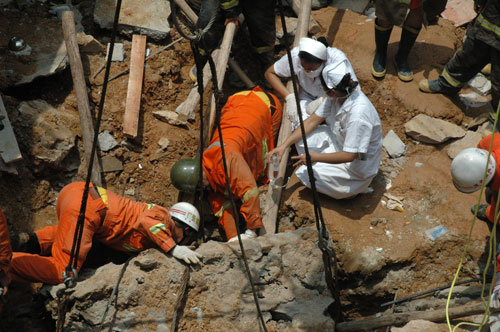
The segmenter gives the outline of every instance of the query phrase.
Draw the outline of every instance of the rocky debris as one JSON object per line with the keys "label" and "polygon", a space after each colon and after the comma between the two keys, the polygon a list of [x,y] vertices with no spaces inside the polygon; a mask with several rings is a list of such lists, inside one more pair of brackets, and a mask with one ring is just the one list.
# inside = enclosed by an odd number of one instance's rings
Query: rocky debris
{"label": "rocky debris", "polygon": [[477,130],[478,133],[481,134],[482,138],[486,137],[491,134],[492,134],[493,129],[493,125],[490,121],[483,123]]}
{"label": "rocky debris", "polygon": [[106,152],[110,150],[111,150],[118,145],[118,143],[110,133],[108,130],[105,130],[99,134],[98,137],[99,146],[100,150]]}
{"label": "rocky debris", "polygon": [[490,93],[491,89],[491,81],[484,75],[485,74],[479,73],[467,83],[469,87],[470,87],[475,91],[480,94],[480,95],[485,96]]}
{"label": "rocky debris", "polygon": [[35,159],[37,164],[45,164],[52,167],[57,168],[61,162],[75,145],[76,134],[70,130],[79,124],[79,119],[75,114],[58,110],[54,108],[46,102],[42,100],[35,100],[27,102],[21,102],[18,109],[21,118],[17,119],[18,125],[30,128],[31,132],[30,143],[28,143],[31,147],[31,152]]}
{"label": "rocky debris", "polygon": [[[292,17],[285,17],[285,20],[287,31],[288,36],[292,37],[295,36],[296,31],[298,23],[298,18]],[[284,38],[284,33],[280,17],[276,17],[276,38],[280,40]],[[321,28],[312,18],[309,23],[309,31],[308,29],[309,34],[313,35],[317,34],[321,32]]]}
{"label": "rocky debris", "polygon": [[453,22],[456,27],[460,26],[465,24],[471,21],[476,17],[476,13],[474,9],[474,0],[448,0],[447,3],[446,8],[441,14],[442,17]]}
{"label": "rocky debris", "polygon": [[[124,62],[125,51],[124,53],[124,47],[123,43],[115,43],[114,45],[112,57],[112,61]],[[107,58],[109,54],[110,44],[109,42],[107,45],[106,55],[106,59]]]}
{"label": "rocky debris", "polygon": [[[257,290],[262,313],[269,329],[276,332],[295,331],[333,331],[335,322],[327,315],[333,301],[325,284],[321,252],[317,246],[317,232],[312,226],[293,232],[287,232],[245,241],[244,245]],[[118,289],[117,312],[112,305],[104,324],[116,331],[167,331],[171,324],[174,305],[180,295],[179,291],[186,266],[174,258],[155,249],[151,249],[140,253],[126,265],[107,264],[94,272],[82,273],[87,278],[78,283],[70,297],[70,307],[66,316],[65,331],[87,331],[99,324],[121,269],[126,268]],[[258,324],[253,296],[245,272],[238,243],[231,245],[210,241],[201,245],[196,251],[204,256],[203,265],[191,267],[185,306],[180,320],[179,331],[255,331]],[[57,301],[53,299],[48,306],[55,318],[57,311]],[[51,287],[50,292],[54,298],[57,291],[65,285]]]}
{"label": "rocky debris", "polygon": [[103,168],[103,172],[107,172],[122,171],[123,169],[123,165],[121,161],[115,157],[113,156],[105,156],[101,158],[102,168]]}
{"label": "rocky debris", "polygon": [[157,111],[153,112],[153,115],[160,120],[176,126],[186,125],[187,121],[181,118],[183,117],[178,114],[178,113],[170,111]]}
{"label": "rocky debris", "polygon": [[[123,0],[119,20],[119,31],[124,34],[130,36],[135,33],[146,35],[155,40],[163,40],[169,35],[170,27],[167,19],[170,15],[170,5],[168,1],[158,0],[144,0],[140,1],[132,0]],[[94,20],[101,28],[108,29],[112,29],[116,2],[115,0],[97,0],[95,5],[94,14]]]}
{"label": "rocky debris", "polygon": [[470,122],[466,124],[466,128],[470,129],[468,130],[473,130],[475,129],[484,123],[488,121],[489,115],[488,113],[482,113],[477,116],[473,118]]}
{"label": "rocky debris", "polygon": [[482,137],[481,133],[472,131],[467,131],[466,135],[462,138],[454,142],[448,146],[447,151],[448,156],[452,159],[455,158],[458,153],[464,149],[473,147],[477,147],[477,145],[482,138]]}
{"label": "rocky debris", "polygon": [[400,328],[394,328],[396,327],[391,328],[391,332],[418,332],[427,331],[440,332],[444,332],[448,331],[448,327],[444,325],[442,325],[428,321],[422,320],[413,320],[406,324],[404,327]]}
{"label": "rocky debris", "polygon": [[[3,15],[2,25],[10,27],[10,35],[0,34],[0,42],[7,44],[6,37],[22,36],[26,43],[31,48],[31,52],[25,55],[18,53],[10,52],[7,47],[0,49],[0,57],[2,60],[2,66],[0,66],[0,89],[4,89],[10,87],[32,82],[35,78],[43,76],[49,76],[66,68],[67,64],[67,57],[65,44],[63,38],[61,25],[60,21],[55,20],[51,17],[36,17],[24,15],[20,17],[15,15]],[[27,47],[21,53],[29,48]]]}
{"label": "rocky debris", "polygon": [[452,138],[459,138],[465,136],[466,132],[460,127],[443,120],[434,118],[424,114],[419,114],[406,123],[404,123],[406,134],[419,141],[431,144],[440,144]]}
{"label": "rocky debris", "polygon": [[469,91],[471,92],[459,94],[460,99],[466,107],[474,108],[478,108],[483,106],[487,104],[490,100],[490,98],[481,95],[474,91]]}
{"label": "rocky debris", "polygon": [[[100,53],[104,51],[104,46],[97,40],[91,35],[88,35],[82,32],[78,32],[80,33],[77,33],[77,40],[79,47],[80,52],[83,54],[96,54]],[[116,43],[115,46],[116,48]]]}
{"label": "rocky debris", "polygon": [[397,158],[403,156],[405,153],[406,147],[405,145],[394,131],[391,129],[386,135],[383,140],[383,146],[384,148],[391,158]]}
{"label": "rocky debris", "polygon": [[157,143],[159,146],[161,151],[165,151],[168,147],[170,145],[170,141],[167,137],[163,137],[159,139]]}

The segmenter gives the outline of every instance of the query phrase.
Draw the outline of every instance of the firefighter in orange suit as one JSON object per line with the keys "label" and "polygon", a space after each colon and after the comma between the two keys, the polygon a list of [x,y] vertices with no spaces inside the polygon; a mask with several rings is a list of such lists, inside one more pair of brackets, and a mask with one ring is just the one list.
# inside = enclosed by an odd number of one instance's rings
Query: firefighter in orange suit
{"label": "firefighter in orange suit", "polygon": [[0,285],[4,291],[0,295],[5,295],[7,292],[9,283],[11,281],[9,272],[12,255],[12,251],[6,219],[1,208],[0,209]]}
{"label": "firefighter in orange suit", "polygon": [[[231,96],[223,108],[220,122],[221,126],[228,171],[229,180],[233,197],[241,202],[240,211],[246,222],[246,230],[241,238],[249,238],[257,236],[256,230],[263,227],[260,210],[259,193],[257,185],[257,181],[265,183],[267,179],[266,156],[268,152],[274,148],[274,140],[281,124],[282,108],[277,97],[257,87],[252,90],[242,91]],[[226,182],[218,131],[216,130],[209,145],[205,150],[203,154],[202,166],[203,184],[211,189],[208,198],[213,212],[219,219],[219,224],[224,230],[229,241],[237,240],[237,231],[230,201],[226,193]],[[171,180],[175,187],[181,191],[192,192],[196,189],[199,176],[199,159],[181,159],[171,169]]]}
{"label": "firefighter in orange suit", "polygon": [[[103,188],[91,186],[89,192],[85,216],[83,233],[77,263],[77,272],[81,268],[92,245],[94,239],[116,250],[133,253],[157,246],[165,252],[170,252],[175,257],[189,263],[199,263],[199,254],[182,245],[194,232],[198,230],[200,218],[197,209],[189,203],[178,203],[172,206],[170,212],[161,206],[132,201]],[[57,200],[56,211],[59,221],[58,226],[49,226],[31,234],[28,241],[37,241],[38,252],[32,253],[14,252],[11,264],[11,275],[13,281],[24,282],[41,282],[51,284],[63,283],[62,274],[69,262],[73,239],[79,213],[84,190],[84,182],[75,182],[64,187],[61,191]]]}

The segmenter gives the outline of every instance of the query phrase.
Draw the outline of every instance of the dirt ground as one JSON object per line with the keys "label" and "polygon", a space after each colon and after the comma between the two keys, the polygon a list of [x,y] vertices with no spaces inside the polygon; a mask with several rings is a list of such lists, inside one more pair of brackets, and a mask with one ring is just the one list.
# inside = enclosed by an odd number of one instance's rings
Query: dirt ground
{"label": "dirt ground", "polygon": [[[424,95],[417,90],[421,78],[436,78],[443,66],[460,45],[465,30],[455,28],[450,22],[440,19],[437,24],[423,30],[410,57],[415,75],[413,83],[403,83],[397,78],[391,60],[388,66],[388,76],[382,81],[373,80],[370,73],[374,44],[373,20],[349,11],[326,8],[312,13],[329,42],[346,53],[356,72],[362,88],[379,112],[384,135],[392,128],[407,145],[406,157],[393,162],[384,157],[384,174],[379,174],[373,184],[374,193],[349,200],[335,201],[324,196],[320,199],[327,225],[339,253],[344,304],[352,315],[375,313],[379,309],[361,305],[359,292],[351,293],[348,289],[359,288],[360,279],[366,281],[365,288],[374,288],[380,301],[392,299],[396,290],[402,296],[446,284],[452,280],[471,222],[470,206],[477,201],[477,195],[460,194],[451,184],[449,172],[450,160],[443,145],[433,146],[418,143],[405,136],[403,124],[419,113],[449,120],[459,125],[468,123],[479,112],[465,109],[459,100],[438,95]],[[193,157],[198,146],[199,120],[183,126],[173,126],[153,118],[152,111],[173,110],[186,98],[193,85],[187,74],[194,62],[188,42],[184,40],[147,61],[143,88],[139,138],[132,141],[126,139],[121,130],[127,90],[128,74],[109,83],[100,131],[109,130],[120,145],[105,155],[115,156],[123,163],[123,171],[106,173],[104,177],[107,188],[121,194],[131,189],[135,191],[131,198],[167,206],[176,202],[178,193],[170,183],[169,170],[179,158]],[[19,122],[17,107],[21,101],[43,99],[57,109],[77,114],[77,104],[69,67],[54,76],[38,79],[33,83],[1,91],[24,158],[17,165],[19,176],[0,173],[0,201],[12,232],[31,231],[56,223],[55,204],[57,193],[65,184],[84,179],[84,169],[72,170],[39,168],[31,153],[30,129]],[[48,21],[55,20],[47,12],[47,5],[37,2],[20,13],[0,12],[0,21],[9,23],[0,25],[0,58],[7,52],[4,46],[12,32],[27,36],[26,41],[45,35],[28,29],[34,16]],[[281,223],[281,231],[311,222],[311,194],[293,175],[284,193],[281,217],[292,216],[293,224]],[[464,268],[463,278],[475,276],[482,267],[489,230],[486,224],[479,221],[473,231],[470,253]],[[92,1],[83,2],[84,25],[88,34],[93,34],[104,46],[109,40],[109,32],[96,29],[88,18]],[[25,286],[17,289],[18,299],[9,298],[13,309],[9,310],[14,318],[23,316],[23,302],[38,290],[36,285],[27,293]],[[101,95],[104,71],[88,82],[91,108],[96,111]],[[104,52],[97,54],[82,54],[85,75],[92,76],[104,62]],[[404,198],[405,212],[390,211],[381,204],[385,192]],[[235,50],[236,60],[249,72],[252,79],[257,80],[259,76],[248,53],[242,48]],[[112,63],[111,77],[128,67],[131,41],[121,35],[117,41],[125,44],[126,56],[124,63]],[[430,241],[424,231],[441,224],[448,230],[447,240]],[[161,43],[147,42],[151,53],[180,36],[173,28],[169,39]],[[389,58],[397,51],[400,29],[395,27],[389,46]],[[81,159],[83,148],[78,123],[73,129],[78,136],[78,148],[68,158]],[[168,138],[170,144],[166,150],[159,150],[158,140]],[[404,271],[394,277],[387,278],[391,271]],[[234,91],[235,87],[225,86],[227,94]],[[244,36],[238,36],[237,43],[244,43]],[[19,330],[28,330],[20,322]],[[390,179],[392,187],[386,190]]]}

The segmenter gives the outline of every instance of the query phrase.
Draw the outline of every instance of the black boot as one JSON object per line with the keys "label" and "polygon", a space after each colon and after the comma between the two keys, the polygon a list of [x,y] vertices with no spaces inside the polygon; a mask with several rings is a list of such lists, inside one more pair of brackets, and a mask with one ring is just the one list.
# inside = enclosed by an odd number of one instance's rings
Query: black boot
{"label": "black boot", "polygon": [[420,31],[420,29],[416,29],[408,26],[403,26],[398,52],[395,57],[395,63],[398,74],[399,79],[405,82],[409,82],[413,80],[413,74],[411,69],[408,63],[408,56],[415,42]]}
{"label": "black boot", "polygon": [[14,252],[23,252],[33,254],[41,254],[41,248],[36,233],[32,232],[24,233],[23,232],[11,237],[11,245]]}
{"label": "black boot", "polygon": [[389,40],[392,30],[392,26],[388,28],[383,27],[378,24],[378,18],[375,21],[375,35],[376,49],[374,59],[372,65],[372,75],[376,78],[383,78],[386,73],[386,66],[387,48]]}

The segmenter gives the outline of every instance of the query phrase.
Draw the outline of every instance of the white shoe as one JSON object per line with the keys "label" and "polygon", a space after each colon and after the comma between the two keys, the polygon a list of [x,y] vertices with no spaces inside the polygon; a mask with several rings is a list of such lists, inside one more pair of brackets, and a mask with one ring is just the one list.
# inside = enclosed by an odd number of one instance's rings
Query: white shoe
{"label": "white shoe", "polygon": [[[244,232],[246,233],[240,234],[241,241],[242,240],[250,239],[252,238],[256,238],[257,236],[257,234],[252,230],[248,229]],[[238,236],[235,236],[233,237],[227,241],[227,243],[231,243],[239,241],[238,240]]]}

